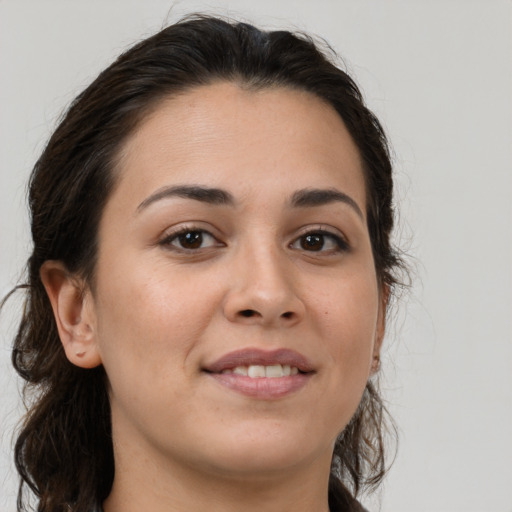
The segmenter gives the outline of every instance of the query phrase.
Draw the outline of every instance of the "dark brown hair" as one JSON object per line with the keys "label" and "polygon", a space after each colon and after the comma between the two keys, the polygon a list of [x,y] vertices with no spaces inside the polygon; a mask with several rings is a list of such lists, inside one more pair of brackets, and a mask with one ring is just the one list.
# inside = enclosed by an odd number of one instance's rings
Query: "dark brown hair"
{"label": "dark brown hair", "polygon": [[[367,190],[367,220],[379,284],[393,290],[401,263],[389,241],[393,223],[392,190],[392,170],[386,138],[379,122],[365,106],[360,92],[352,79],[332,62],[308,36],[284,31],[261,31],[246,23],[234,23],[212,17],[194,15],[168,27],[131,48],[99,75],[89,87],[76,98],[52,136],[32,172],[29,195],[33,248],[27,267],[26,303],[15,341],[12,356],[14,366],[34,396],[15,447],[16,466],[22,478],[18,500],[18,511],[25,507],[25,484],[38,496],[38,512],[89,512],[109,495],[114,475],[110,411],[107,389],[107,377],[102,367],[86,371],[69,363],[62,348],[50,304],[38,273],[45,260],[60,260],[70,272],[81,276],[93,288],[98,225],[103,209],[116,182],[115,164],[120,147],[142,119],[163,99],[194,87],[221,80],[234,82],[245,88],[283,87],[307,91],[331,105],[343,120],[358,148],[362,158]],[[355,416],[340,435],[334,450],[329,496],[330,510],[360,510],[355,498],[361,490],[376,488],[386,471],[384,455],[385,410],[376,387],[369,381]]]}

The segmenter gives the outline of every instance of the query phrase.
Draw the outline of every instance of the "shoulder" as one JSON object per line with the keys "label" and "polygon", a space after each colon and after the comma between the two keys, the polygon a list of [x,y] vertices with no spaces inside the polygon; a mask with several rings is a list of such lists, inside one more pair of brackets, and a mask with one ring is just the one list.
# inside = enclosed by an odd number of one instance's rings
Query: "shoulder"
{"label": "shoulder", "polygon": [[369,512],[366,508],[361,505],[358,501],[354,499],[350,505],[350,506],[348,509],[349,512]]}

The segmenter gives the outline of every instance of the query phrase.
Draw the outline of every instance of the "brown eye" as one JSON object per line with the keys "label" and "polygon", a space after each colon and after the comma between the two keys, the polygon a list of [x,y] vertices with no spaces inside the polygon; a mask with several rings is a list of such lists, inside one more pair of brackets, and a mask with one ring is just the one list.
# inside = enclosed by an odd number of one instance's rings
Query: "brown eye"
{"label": "brown eye", "polygon": [[324,236],[320,234],[310,234],[300,238],[300,244],[302,249],[310,251],[320,251],[324,246]]}
{"label": "brown eye", "polygon": [[209,248],[222,245],[215,237],[206,231],[197,229],[184,229],[168,236],[160,242],[160,245],[172,249],[191,251]]}
{"label": "brown eye", "polygon": [[346,241],[339,235],[326,231],[312,231],[301,236],[289,245],[291,248],[311,252],[320,252],[329,254],[348,251],[349,247]]}
{"label": "brown eye", "polygon": [[185,233],[178,236],[177,239],[181,247],[187,249],[197,249],[201,247],[203,242],[203,236],[202,232],[198,231],[191,231]]}

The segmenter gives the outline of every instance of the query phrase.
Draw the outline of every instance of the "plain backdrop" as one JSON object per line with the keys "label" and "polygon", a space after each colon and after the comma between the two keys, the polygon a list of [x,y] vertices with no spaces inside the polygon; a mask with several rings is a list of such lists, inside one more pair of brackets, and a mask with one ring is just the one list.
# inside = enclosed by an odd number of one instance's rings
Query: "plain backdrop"
{"label": "plain backdrop", "polygon": [[[17,283],[30,246],[24,189],[29,172],[66,105],[121,51],[186,13],[197,10],[245,18],[265,27],[300,29],[323,36],[337,51],[363,90],[367,101],[383,122],[393,144],[400,215],[396,241],[408,252],[415,285],[402,299],[389,327],[382,369],[384,393],[401,432],[398,456],[380,495],[364,501],[376,512],[512,512],[512,243],[511,239],[512,143],[512,2],[503,0],[240,0],[182,1],[0,0],[0,291],[2,295]],[[13,299],[0,317],[0,512],[14,512],[17,481],[12,461],[12,432],[22,412],[18,378],[10,366],[10,347],[21,300]]]}

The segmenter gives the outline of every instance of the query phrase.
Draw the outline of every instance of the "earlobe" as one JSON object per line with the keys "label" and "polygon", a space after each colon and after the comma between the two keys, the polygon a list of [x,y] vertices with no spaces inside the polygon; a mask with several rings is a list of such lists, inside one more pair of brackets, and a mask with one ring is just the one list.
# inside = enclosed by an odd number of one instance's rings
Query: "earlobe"
{"label": "earlobe", "polygon": [[389,286],[384,284],[381,289],[381,296],[379,306],[373,351],[371,368],[370,373],[372,375],[376,374],[380,369],[380,354],[385,333],[386,323],[386,314],[390,291]]}
{"label": "earlobe", "polygon": [[72,364],[84,368],[92,368],[101,365],[101,358],[99,354],[96,341],[95,322],[94,313],[91,302],[92,298],[90,293],[79,279],[69,273],[61,261],[47,260],[40,269],[40,276],[52,306],[54,316],[61,341],[67,357]]}

